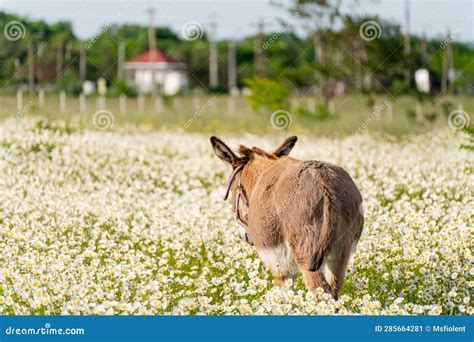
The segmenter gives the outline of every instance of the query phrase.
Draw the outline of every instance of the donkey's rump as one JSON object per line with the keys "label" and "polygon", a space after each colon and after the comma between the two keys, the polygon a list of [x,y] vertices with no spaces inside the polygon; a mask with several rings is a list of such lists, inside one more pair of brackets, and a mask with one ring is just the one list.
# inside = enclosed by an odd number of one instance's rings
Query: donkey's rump
{"label": "donkey's rump", "polygon": [[311,161],[309,162],[301,162],[294,166],[289,168],[281,173],[279,181],[275,184],[274,199],[274,204],[278,219],[286,241],[291,249],[293,257],[296,263],[305,269],[309,269],[315,256],[321,248],[321,243],[325,244],[330,241],[321,241],[321,238],[330,240],[330,236],[321,236],[329,232],[324,232],[324,225],[325,213],[330,205],[329,190],[325,185],[329,176],[324,174],[328,170],[324,170],[323,164]]}
{"label": "donkey's rump", "polygon": [[348,174],[342,168],[329,164],[316,161],[306,161],[291,166],[282,171],[274,187],[272,197],[273,209],[284,238],[287,242],[297,263],[307,269],[315,270],[319,268],[329,245],[343,234],[348,229],[361,201],[359,193]]}

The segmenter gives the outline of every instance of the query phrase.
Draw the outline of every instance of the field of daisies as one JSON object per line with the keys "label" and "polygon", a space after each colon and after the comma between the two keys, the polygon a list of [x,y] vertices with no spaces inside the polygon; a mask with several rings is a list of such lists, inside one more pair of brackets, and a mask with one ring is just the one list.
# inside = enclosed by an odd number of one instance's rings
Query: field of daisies
{"label": "field of daisies", "polygon": [[[230,204],[221,200],[230,170],[212,153],[207,135],[166,132],[124,127],[105,130],[84,129],[73,123],[40,119],[24,119],[17,123],[2,126],[0,139],[0,314],[93,315],[139,314],[258,315],[354,314],[373,315],[406,314],[429,315],[473,314],[472,290],[474,285],[472,263],[473,214],[472,197],[472,152],[462,149],[463,135],[450,129],[400,139],[362,134],[345,138],[328,138],[301,135],[292,155],[299,158],[325,160],[341,165],[352,175],[364,198],[366,221],[364,234],[351,261],[340,299],[336,301],[322,291],[307,293],[299,277],[295,282],[295,292],[273,289],[271,277],[252,248],[238,238]],[[261,137],[247,135],[222,137],[233,146],[244,143],[272,150],[286,135],[279,133],[273,136]]]}

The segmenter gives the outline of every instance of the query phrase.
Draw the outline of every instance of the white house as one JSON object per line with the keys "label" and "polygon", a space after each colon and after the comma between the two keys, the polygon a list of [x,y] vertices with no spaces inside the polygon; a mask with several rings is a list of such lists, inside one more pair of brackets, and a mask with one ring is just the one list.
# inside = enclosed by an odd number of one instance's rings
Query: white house
{"label": "white house", "polygon": [[[135,85],[140,93],[149,93],[152,89],[152,80],[154,79],[158,92],[167,95],[174,95],[182,90],[186,90],[188,86],[188,79],[185,65],[177,60],[164,54],[161,50],[156,49],[153,57],[152,51],[148,51],[124,63],[124,69],[126,81],[131,84]],[[154,77],[151,76],[154,72]]]}

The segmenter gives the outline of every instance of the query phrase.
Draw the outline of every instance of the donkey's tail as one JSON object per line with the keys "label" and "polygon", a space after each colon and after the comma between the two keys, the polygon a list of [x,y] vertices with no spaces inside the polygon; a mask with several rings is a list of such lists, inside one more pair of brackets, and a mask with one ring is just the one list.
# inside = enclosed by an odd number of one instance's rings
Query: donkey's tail
{"label": "donkey's tail", "polygon": [[331,170],[324,166],[320,175],[323,181],[322,183],[323,189],[323,219],[315,250],[311,258],[309,272],[315,272],[320,268],[326,253],[331,245],[333,238],[335,229],[334,225],[337,224],[337,219],[335,216],[335,194],[330,185],[331,184],[330,179],[333,175]]}

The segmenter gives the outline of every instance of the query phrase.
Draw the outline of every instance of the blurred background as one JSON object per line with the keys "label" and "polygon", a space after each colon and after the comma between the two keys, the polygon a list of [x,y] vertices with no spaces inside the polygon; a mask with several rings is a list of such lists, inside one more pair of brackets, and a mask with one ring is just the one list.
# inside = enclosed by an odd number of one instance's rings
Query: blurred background
{"label": "blurred background", "polygon": [[108,129],[114,125],[135,124],[182,131],[267,133],[281,131],[310,131],[315,134],[355,135],[370,131],[385,132],[396,135],[424,132],[440,126],[469,129],[470,115],[474,110],[474,14],[472,1],[407,0],[401,1],[312,0],[258,1],[95,1],[0,1],[0,120],[19,120],[24,117],[37,115],[77,120],[100,129]]}

